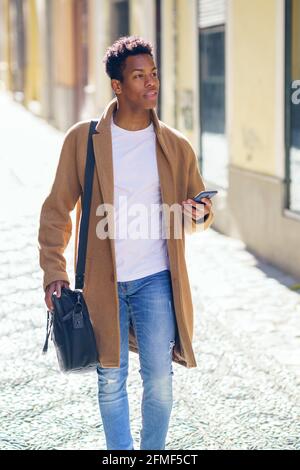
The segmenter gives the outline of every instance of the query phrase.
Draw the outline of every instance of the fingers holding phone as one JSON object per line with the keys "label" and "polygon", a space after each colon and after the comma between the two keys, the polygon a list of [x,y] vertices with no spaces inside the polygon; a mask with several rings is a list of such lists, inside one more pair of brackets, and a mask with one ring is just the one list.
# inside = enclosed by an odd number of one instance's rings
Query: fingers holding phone
{"label": "fingers holding phone", "polygon": [[208,213],[209,211],[212,206],[212,202],[209,198],[205,197],[203,198],[201,198],[201,202],[198,203],[196,200],[197,205],[198,204],[204,204],[208,209]]}
{"label": "fingers holding phone", "polygon": [[194,218],[193,219],[197,220],[203,217],[208,214],[209,214],[212,203],[209,198],[203,198],[202,200],[201,207],[200,204],[196,202],[192,199],[188,199],[182,202],[183,209],[185,214],[190,215]]}

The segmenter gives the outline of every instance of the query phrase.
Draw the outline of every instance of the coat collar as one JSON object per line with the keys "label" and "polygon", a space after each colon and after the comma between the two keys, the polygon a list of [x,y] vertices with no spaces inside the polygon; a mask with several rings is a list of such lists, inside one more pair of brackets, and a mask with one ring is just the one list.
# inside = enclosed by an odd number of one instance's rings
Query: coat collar
{"label": "coat collar", "polygon": [[[104,110],[102,115],[97,124],[96,129],[97,132],[100,132],[104,130],[110,129],[111,119],[111,117],[117,105],[117,99],[116,97],[110,101]],[[156,111],[153,109],[150,110],[151,114],[151,119],[154,125],[156,134],[161,134],[161,125],[158,118]]]}

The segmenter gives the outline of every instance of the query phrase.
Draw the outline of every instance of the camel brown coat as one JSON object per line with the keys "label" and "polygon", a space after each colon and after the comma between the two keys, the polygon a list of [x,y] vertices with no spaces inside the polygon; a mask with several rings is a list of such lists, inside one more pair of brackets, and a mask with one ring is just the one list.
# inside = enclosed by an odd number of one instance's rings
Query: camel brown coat
{"label": "camel brown coat", "polygon": [[[104,239],[97,237],[96,226],[101,219],[95,211],[100,204],[114,204],[114,190],[112,148],[110,122],[113,111],[117,104],[116,97],[107,106],[97,124],[93,140],[96,164],[94,175],[86,261],[84,295],[94,328],[99,354],[99,362],[102,367],[120,367],[120,342],[119,309],[113,228],[107,229],[110,235]],[[81,210],[81,202],[80,197],[83,189],[89,121],[81,121],[72,126],[65,135],[53,185],[41,208],[39,233],[38,238],[39,244],[40,266],[44,272],[43,289],[52,282],[58,280],[69,281],[64,253],[72,232],[71,211],[76,207],[75,250],[75,268],[77,256],[78,235]],[[191,145],[183,134],[161,122],[153,108],[151,115],[156,134],[156,156],[161,189],[162,202],[170,206],[175,203],[180,204],[205,189],[198,167],[196,155]],[[193,328],[193,307],[185,257],[185,241],[184,234],[197,232],[207,229],[214,219],[212,208],[204,223],[198,224],[192,223],[189,229],[185,227],[180,238],[174,236],[174,223],[172,218],[166,223],[170,230],[170,235],[167,242],[177,327],[177,335],[172,360],[188,368],[197,366],[192,346]],[[139,352],[134,330],[130,325],[129,338],[129,351]],[[129,167],[127,171],[135,171]]]}

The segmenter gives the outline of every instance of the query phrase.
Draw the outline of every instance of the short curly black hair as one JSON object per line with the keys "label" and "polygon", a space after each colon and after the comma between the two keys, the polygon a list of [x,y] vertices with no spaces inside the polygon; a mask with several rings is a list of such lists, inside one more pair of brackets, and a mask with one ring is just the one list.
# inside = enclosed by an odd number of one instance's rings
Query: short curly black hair
{"label": "short curly black hair", "polygon": [[125,65],[126,58],[129,56],[132,56],[140,54],[148,54],[153,57],[153,48],[152,44],[141,37],[137,36],[124,36],[119,38],[109,47],[107,49],[104,56],[103,61],[105,65],[105,70],[108,76],[112,79],[116,79],[122,82],[123,80],[123,72]]}

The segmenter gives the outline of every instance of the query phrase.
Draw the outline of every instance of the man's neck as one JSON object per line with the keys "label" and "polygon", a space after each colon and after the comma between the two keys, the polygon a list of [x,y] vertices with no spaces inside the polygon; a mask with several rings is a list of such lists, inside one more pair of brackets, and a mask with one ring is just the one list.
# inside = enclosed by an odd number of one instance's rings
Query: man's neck
{"label": "man's neck", "polygon": [[115,110],[113,114],[113,120],[116,125],[126,130],[133,131],[141,130],[147,128],[151,123],[151,110],[145,110],[139,111],[125,110],[118,106]]}

